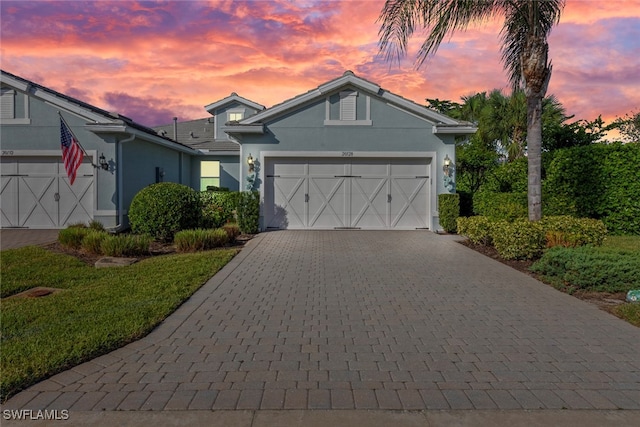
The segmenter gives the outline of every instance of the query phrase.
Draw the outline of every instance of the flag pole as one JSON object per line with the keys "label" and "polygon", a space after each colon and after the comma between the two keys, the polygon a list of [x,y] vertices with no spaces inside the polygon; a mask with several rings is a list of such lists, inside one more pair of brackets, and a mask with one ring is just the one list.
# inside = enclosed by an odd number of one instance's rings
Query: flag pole
{"label": "flag pole", "polygon": [[93,163],[92,158],[86,151],[73,131],[67,122],[64,118],[59,110],[58,109],[58,114],[60,118],[65,125],[66,127],[72,135],[78,145],[84,154],[86,156],[90,158],[91,164],[94,168],[98,168],[98,166],[97,165]]}

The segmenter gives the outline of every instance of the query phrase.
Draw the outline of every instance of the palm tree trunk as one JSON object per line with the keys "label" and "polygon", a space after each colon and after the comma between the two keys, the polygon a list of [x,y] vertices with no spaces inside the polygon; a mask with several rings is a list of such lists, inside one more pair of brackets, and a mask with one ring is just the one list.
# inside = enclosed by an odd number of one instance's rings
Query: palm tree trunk
{"label": "palm tree trunk", "polygon": [[542,97],[538,94],[534,94],[527,99],[527,146],[528,168],[528,216],[530,221],[537,221],[541,219],[542,213],[541,174],[542,170],[541,165],[542,120],[541,122],[542,110]]}

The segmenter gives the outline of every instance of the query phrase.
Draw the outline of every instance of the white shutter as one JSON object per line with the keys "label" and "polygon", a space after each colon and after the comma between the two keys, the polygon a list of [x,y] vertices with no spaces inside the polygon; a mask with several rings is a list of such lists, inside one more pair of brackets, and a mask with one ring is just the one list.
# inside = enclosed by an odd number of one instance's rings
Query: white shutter
{"label": "white shutter", "polygon": [[15,91],[10,89],[2,89],[0,93],[0,118],[5,119],[15,119],[14,107],[14,103]]}
{"label": "white shutter", "polygon": [[340,92],[340,120],[345,121],[356,121],[356,108],[357,92],[349,91],[347,92]]}

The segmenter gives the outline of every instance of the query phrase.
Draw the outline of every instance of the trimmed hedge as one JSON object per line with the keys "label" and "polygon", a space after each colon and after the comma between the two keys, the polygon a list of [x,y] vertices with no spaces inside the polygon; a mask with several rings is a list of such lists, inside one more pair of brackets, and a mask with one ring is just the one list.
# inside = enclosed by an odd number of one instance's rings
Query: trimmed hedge
{"label": "trimmed hedge", "polygon": [[134,233],[150,235],[157,239],[165,241],[171,241],[175,233],[181,230],[194,228],[199,225],[202,214],[202,206],[200,202],[199,193],[187,186],[169,182],[153,184],[139,191],[134,198],[129,209],[129,222]]}
{"label": "trimmed hedge", "polygon": [[467,237],[474,244],[493,245],[504,259],[534,259],[541,255],[545,247],[556,246],[569,246],[573,247],[585,245],[601,246],[607,231],[602,221],[585,218],[575,218],[567,216],[545,217],[540,221],[534,222],[524,219],[518,219],[514,221],[497,220],[481,216],[474,217],[462,217],[457,220],[458,233]]}
{"label": "trimmed hedge", "polygon": [[458,234],[466,236],[473,243],[487,246],[491,244],[491,227],[492,221],[488,218],[484,216],[473,216],[471,217],[461,217],[457,219],[457,230]]}
{"label": "trimmed hedge", "polygon": [[236,221],[236,213],[240,192],[221,191],[217,192],[209,191],[200,192],[200,197],[202,205],[202,215],[201,228],[218,228],[227,223]]}
{"label": "trimmed hedge", "polygon": [[524,219],[519,219],[514,221],[498,220],[491,225],[491,238],[494,246],[502,258],[507,259],[531,259],[538,258],[542,253],[545,243],[545,231],[543,225],[539,222],[535,222]]}
{"label": "trimmed hedge", "polygon": [[473,210],[478,215],[485,216],[492,219],[501,220],[506,220],[510,221],[521,218],[527,218],[528,214],[527,199],[527,192],[512,193],[508,192],[499,192],[481,191],[473,195]]}
{"label": "trimmed hedge", "polygon": [[452,194],[444,193],[438,195],[439,217],[440,226],[448,233],[455,233],[457,229],[457,225],[456,222],[460,214],[460,196],[457,194]]}
{"label": "trimmed hedge", "polygon": [[259,230],[260,200],[259,191],[244,191],[240,193],[237,212],[238,220],[238,225],[242,233],[249,234],[256,234]]}
{"label": "trimmed hedge", "polygon": [[619,235],[624,234],[640,235],[640,180],[637,175],[640,170],[640,142],[632,143],[597,144],[560,150],[555,152],[546,172],[546,177],[543,181],[543,211],[545,215],[567,214],[578,217],[588,217],[602,220],[611,234]]}

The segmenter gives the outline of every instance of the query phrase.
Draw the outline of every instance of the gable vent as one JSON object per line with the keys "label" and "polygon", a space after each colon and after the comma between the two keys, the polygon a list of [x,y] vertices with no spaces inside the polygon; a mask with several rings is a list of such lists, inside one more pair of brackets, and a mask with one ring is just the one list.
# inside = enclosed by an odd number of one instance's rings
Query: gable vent
{"label": "gable vent", "polygon": [[351,91],[346,91],[344,92],[340,92],[340,120],[345,121],[356,121],[356,108],[357,92]]}

